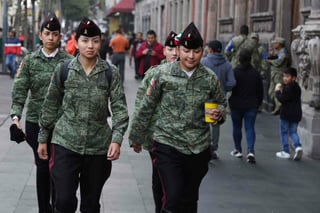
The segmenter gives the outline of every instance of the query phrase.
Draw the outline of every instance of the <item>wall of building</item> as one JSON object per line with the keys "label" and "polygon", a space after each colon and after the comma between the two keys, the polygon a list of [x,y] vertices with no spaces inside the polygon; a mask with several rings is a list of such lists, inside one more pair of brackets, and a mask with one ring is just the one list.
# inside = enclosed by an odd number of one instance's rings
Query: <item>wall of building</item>
{"label": "wall of building", "polygon": [[192,20],[196,25],[204,38],[205,42],[214,39],[218,39],[226,43],[231,37],[239,33],[239,29],[241,25],[246,24],[249,26],[250,30],[260,34],[261,42],[268,45],[275,36],[280,36],[285,38],[288,42],[287,48],[292,40],[291,29],[295,28],[297,25],[305,22],[310,13],[311,0],[218,0],[136,0],[135,9],[135,31],[147,32],[150,29],[154,29],[158,34],[159,41],[165,40],[167,34],[172,30],[176,32],[181,32]]}

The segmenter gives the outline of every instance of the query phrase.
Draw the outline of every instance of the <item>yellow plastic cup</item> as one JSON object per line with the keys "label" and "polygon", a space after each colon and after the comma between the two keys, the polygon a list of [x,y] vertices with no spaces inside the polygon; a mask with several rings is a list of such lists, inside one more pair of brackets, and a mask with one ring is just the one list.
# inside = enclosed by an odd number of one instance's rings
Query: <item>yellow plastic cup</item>
{"label": "yellow plastic cup", "polygon": [[209,111],[212,109],[216,109],[218,108],[218,104],[216,103],[209,102],[205,102],[205,122],[208,123],[216,124],[217,122],[217,120],[211,119],[209,115]]}

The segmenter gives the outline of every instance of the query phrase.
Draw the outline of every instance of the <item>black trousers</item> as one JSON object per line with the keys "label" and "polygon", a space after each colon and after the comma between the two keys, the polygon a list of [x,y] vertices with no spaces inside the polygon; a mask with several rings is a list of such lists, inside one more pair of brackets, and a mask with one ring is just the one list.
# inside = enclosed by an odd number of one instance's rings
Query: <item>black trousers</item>
{"label": "black trousers", "polygon": [[76,192],[80,182],[80,194],[81,198],[80,209],[81,213],[100,213],[100,204],[99,202],[103,186],[111,173],[112,163],[108,160],[106,155],[81,155],[56,144],[52,144],[52,153],[50,161],[50,167],[53,181],[55,185],[56,193],[55,213],[72,213],[76,212],[77,206],[77,201]]}
{"label": "black trousers", "polygon": [[[38,204],[39,213],[50,213],[54,210],[50,202],[50,197],[52,198],[51,203],[54,204],[54,196],[51,196],[51,194],[54,195],[54,190],[50,176],[49,167],[49,160],[41,160],[38,155],[37,151],[38,147],[38,141],[39,125],[36,123],[26,122],[26,140],[29,145],[32,149],[34,155],[34,159],[36,167],[36,185]],[[50,158],[50,148],[51,134],[48,142],[48,154]]]}
{"label": "black trousers", "polygon": [[197,213],[197,204],[199,197],[199,189],[201,181],[208,171],[208,163],[210,159],[210,148],[198,154],[186,155],[179,152],[173,147],[155,142],[152,151],[155,158],[153,162],[155,167],[158,171],[159,176],[161,181],[163,190],[162,207],[162,212],[181,213]]}
{"label": "black trousers", "polygon": [[[161,212],[162,204],[162,199],[163,195],[161,181],[159,176],[158,171],[154,165],[153,163],[152,166],[152,189],[155,206],[155,211],[156,213],[160,213]],[[151,151],[149,152],[152,162],[153,162],[155,158],[152,152]]]}

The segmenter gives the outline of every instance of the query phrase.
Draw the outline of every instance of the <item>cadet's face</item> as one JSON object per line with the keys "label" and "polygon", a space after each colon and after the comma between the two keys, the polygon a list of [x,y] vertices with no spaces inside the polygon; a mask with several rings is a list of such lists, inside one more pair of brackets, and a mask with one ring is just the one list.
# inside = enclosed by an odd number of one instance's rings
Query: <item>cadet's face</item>
{"label": "cadet's face", "polygon": [[51,52],[55,50],[58,46],[61,39],[61,35],[59,31],[51,31],[45,28],[44,28],[42,32],[39,33],[39,37],[43,44],[43,47],[46,52]]}
{"label": "cadet's face", "polygon": [[99,36],[89,37],[81,35],[76,43],[76,46],[79,50],[79,54],[84,57],[89,59],[94,58],[99,54],[99,52],[101,44],[101,37]]}
{"label": "cadet's face", "polygon": [[175,61],[176,60],[178,56],[178,52],[176,47],[173,47],[165,46],[163,50],[163,54],[165,55],[166,59],[166,61],[170,63],[171,62]]}
{"label": "cadet's face", "polygon": [[201,58],[203,54],[203,47],[199,47],[196,49],[188,49],[183,46],[179,46],[178,49],[179,56],[180,60],[180,67],[186,71],[190,71],[194,69],[200,62]]}

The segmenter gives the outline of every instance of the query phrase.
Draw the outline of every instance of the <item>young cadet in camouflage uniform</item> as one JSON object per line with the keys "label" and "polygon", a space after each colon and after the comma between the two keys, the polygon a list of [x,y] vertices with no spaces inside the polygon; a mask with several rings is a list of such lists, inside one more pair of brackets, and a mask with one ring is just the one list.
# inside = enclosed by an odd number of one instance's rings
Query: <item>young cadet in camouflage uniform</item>
{"label": "young cadet in camouflage uniform", "polygon": [[250,51],[251,51],[252,55],[251,65],[252,64],[255,68],[259,62],[257,61],[259,57],[256,42],[255,42],[251,39],[248,37],[249,29],[247,25],[242,25],[240,28],[240,35],[233,37],[228,43],[225,48],[225,54],[231,63],[233,69],[239,64],[238,57],[239,54],[242,49],[246,49]]}
{"label": "young cadet in camouflage uniform", "polygon": [[157,170],[161,180],[163,191],[162,213],[172,212],[173,213],[196,213],[199,194],[199,187],[202,180],[208,170],[208,163],[210,159],[210,129],[208,124],[204,120],[205,114],[204,107],[204,103],[212,99],[216,100],[220,104],[220,109],[213,109],[210,113],[211,118],[219,120],[222,116],[223,111],[226,104],[224,93],[216,76],[213,72],[200,64],[200,60],[203,53],[203,41],[199,32],[192,22],[182,34],[178,49],[180,61],[160,65],[154,68],[156,73],[150,83],[146,93],[143,98],[140,107],[133,118],[129,138],[133,143],[134,150],[138,150],[145,139],[144,137],[148,132],[153,117],[156,113],[158,117],[154,128],[152,149],[153,161],[154,165]]}
{"label": "young cadet in camouflage uniform", "polygon": [[[58,19],[53,15],[47,17],[42,24],[40,29],[39,36],[42,42],[42,46],[37,50],[25,57],[18,70],[17,77],[14,82],[12,90],[12,104],[10,113],[14,123],[20,128],[22,128],[20,121],[25,103],[28,97],[28,93],[30,92],[28,108],[26,115],[26,121],[25,125],[27,138],[26,139],[27,142],[33,150],[36,167],[36,182],[39,213],[52,212],[50,202],[50,178],[48,160],[41,160],[37,154],[39,125],[38,125],[41,107],[50,82],[50,79],[57,64],[61,61],[73,57],[58,48],[61,38],[61,28]],[[48,143],[50,143],[50,138],[48,138]]]}
{"label": "young cadet in camouflage uniform", "polygon": [[271,52],[269,57],[268,57],[267,61],[270,65],[270,69],[271,75],[269,88],[268,92],[270,99],[274,101],[274,108],[272,112],[273,115],[276,115],[280,112],[280,108],[281,104],[275,95],[275,87],[278,83],[282,83],[282,74],[284,69],[288,67],[289,63],[289,57],[288,52],[285,47],[285,39],[280,37],[276,37],[272,42],[273,48],[275,51],[275,53]]}
{"label": "young cadet in camouflage uniform", "polygon": [[[80,181],[81,202],[80,207],[80,212],[100,212],[100,206],[99,202],[103,185],[110,175],[112,165],[111,161],[119,158],[121,144],[129,121],[125,96],[119,73],[116,67],[110,65],[99,57],[99,50],[101,46],[101,32],[98,26],[88,18],[84,18],[78,26],[76,36],[76,45],[79,50],[79,55],[71,61],[68,67],[68,77],[63,83],[61,79],[61,65],[56,68],[43,105],[40,121],[39,145],[38,149],[39,157],[47,160],[47,144],[49,132],[54,128],[52,139],[51,173],[56,190],[55,212],[75,212],[77,208],[76,192]],[[112,119],[112,130],[107,121],[109,100],[113,114]],[[110,84],[106,72],[112,72],[112,77]],[[61,107],[63,112],[60,118],[56,116]]]}
{"label": "young cadet in camouflage uniform", "polygon": [[[135,109],[134,113],[138,111],[141,105],[142,100],[151,82],[153,77],[158,71],[157,66],[153,66],[146,72],[144,77],[139,87],[136,95],[135,104]],[[163,197],[161,182],[156,168],[153,165],[152,176],[152,186],[153,196],[155,204],[155,212],[160,213],[162,205],[162,195]],[[177,41],[174,39],[177,34],[171,31],[166,40],[164,46],[163,53],[166,57],[162,62],[162,64],[167,63],[171,63],[177,60],[177,49],[176,51]],[[152,160],[155,159],[151,151],[152,147],[152,137],[155,126],[157,119],[157,113],[155,113],[152,118],[152,121],[147,132],[143,141],[143,148],[148,151]],[[134,146],[134,150],[139,153],[141,150],[139,146]],[[132,115],[136,117],[136,114]],[[130,143],[132,145],[131,140]]]}

